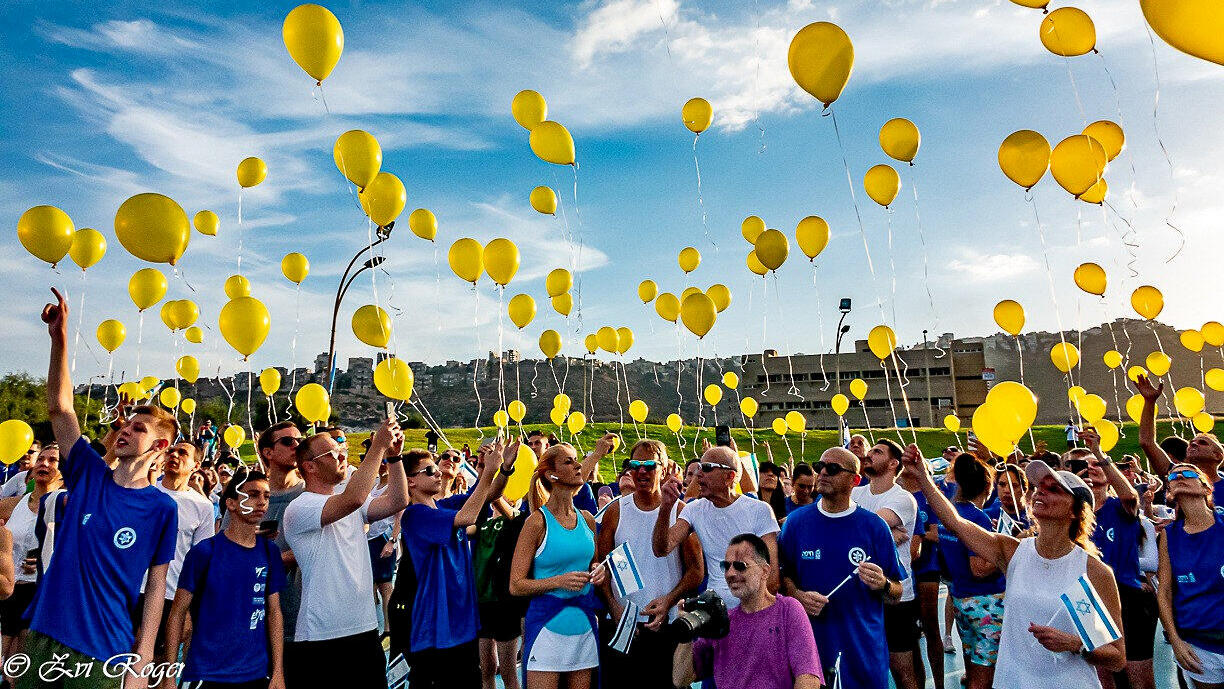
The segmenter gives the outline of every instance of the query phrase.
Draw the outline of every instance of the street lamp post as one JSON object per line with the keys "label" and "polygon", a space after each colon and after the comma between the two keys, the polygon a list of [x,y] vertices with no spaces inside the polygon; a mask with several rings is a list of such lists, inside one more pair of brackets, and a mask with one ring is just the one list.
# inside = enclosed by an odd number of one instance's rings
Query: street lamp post
{"label": "street lamp post", "polygon": [[[851,298],[841,298],[839,304],[839,309],[841,313],[838,323],[835,341],[835,362],[836,366],[835,379],[837,392],[841,393],[840,378],[840,348],[843,336],[849,331],[850,326],[843,324],[846,317],[851,311]],[[844,431],[844,420],[840,415],[838,418],[839,441],[842,436]]]}
{"label": "street lamp post", "polygon": [[394,222],[378,229],[378,235],[376,240],[362,248],[351,259],[344,272],[339,283],[334,303],[329,342],[328,359],[329,382],[328,387],[329,395],[332,390],[335,378],[335,344],[338,315],[342,301],[352,283],[361,273],[379,266],[385,261],[385,256],[373,256],[365,261],[358,269],[350,274],[357,261],[363,254],[389,239]]}

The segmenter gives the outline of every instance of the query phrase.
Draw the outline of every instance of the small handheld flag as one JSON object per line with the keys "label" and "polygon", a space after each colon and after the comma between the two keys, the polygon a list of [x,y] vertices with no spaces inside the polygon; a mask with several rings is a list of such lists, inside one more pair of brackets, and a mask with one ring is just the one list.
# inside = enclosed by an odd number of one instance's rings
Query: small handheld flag
{"label": "small handheld flag", "polygon": [[618,598],[623,599],[645,587],[638,569],[628,542],[625,542],[610,552],[607,559],[611,581]]}
{"label": "small handheld flag", "polygon": [[623,611],[613,635],[609,642],[609,647],[624,654],[628,654],[633,640],[636,634],[639,611],[638,605],[626,599]]}
{"label": "small handheld flag", "polygon": [[1104,603],[1086,575],[1081,575],[1071,587],[1061,594],[1060,599],[1087,651],[1091,652],[1121,638],[1118,628],[1105,608]]}

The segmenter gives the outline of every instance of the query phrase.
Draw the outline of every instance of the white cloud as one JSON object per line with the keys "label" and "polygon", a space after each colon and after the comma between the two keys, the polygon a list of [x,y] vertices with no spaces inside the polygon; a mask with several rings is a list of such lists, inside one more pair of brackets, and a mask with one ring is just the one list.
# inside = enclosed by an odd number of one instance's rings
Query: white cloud
{"label": "white cloud", "polygon": [[1026,254],[1008,254],[996,253],[971,256],[967,255],[949,260],[946,267],[957,280],[964,280],[973,283],[988,283],[1014,279],[1033,272],[1038,268],[1038,262],[1032,257]]}

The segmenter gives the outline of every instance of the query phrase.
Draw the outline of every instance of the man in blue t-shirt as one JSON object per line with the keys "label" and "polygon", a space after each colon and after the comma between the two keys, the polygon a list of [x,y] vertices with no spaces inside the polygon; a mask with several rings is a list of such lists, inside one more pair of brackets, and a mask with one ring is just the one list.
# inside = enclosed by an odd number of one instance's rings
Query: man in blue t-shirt
{"label": "man in blue t-shirt", "polygon": [[842,686],[866,689],[885,689],[889,682],[889,659],[884,620],[884,604],[898,602],[902,596],[901,570],[890,528],[880,516],[855,504],[849,497],[860,471],[859,459],[844,448],[829,448],[812,467],[817,473],[817,490],[822,498],[813,506],[794,511],[785,522],[778,546],[782,569],[782,592],[799,600],[808,613],[826,677],[831,684],[838,675]]}
{"label": "man in blue t-shirt", "polygon": [[244,689],[284,689],[282,616],[278,597],[287,584],[279,549],[271,540],[256,534],[267,511],[271,493],[266,474],[240,468],[220,497],[229,518],[226,530],[193,546],[185,558],[166,630],[166,663],[176,663],[189,610],[192,617],[192,641],[185,660],[182,682],[201,682],[201,688],[240,686]]}
{"label": "man in blue t-shirt", "polygon": [[519,447],[518,441],[504,447],[500,441],[480,447],[482,470],[475,488],[470,495],[461,494],[440,500],[444,479],[430,453],[419,449],[408,452],[404,461],[410,500],[402,515],[401,532],[416,575],[413,602],[409,685],[416,689],[478,689],[481,685],[480,662],[477,639],[477,600],[473,567],[466,529],[475,524],[480,513],[489,502],[500,497],[508,477],[512,474]]}
{"label": "man in blue t-shirt", "polygon": [[[45,305],[41,319],[47,324],[51,342],[47,390],[49,415],[55,437],[61,448],[71,448],[59,463],[70,498],[58,519],[54,554],[31,604],[32,618],[26,649],[33,668],[60,658],[65,668],[88,667],[91,687],[143,687],[151,682],[148,673],[165,597],[148,595],[140,612],[135,609],[146,572],[149,591],[162,591],[175,548],[178,510],[174,500],[149,483],[150,471],[178,434],[177,421],[166,411],[156,407],[137,406],[126,423],[116,423],[108,456],[114,460],[113,470],[82,436],[75,409],[66,351],[68,307],[62,295],[53,289],[58,303]],[[41,683],[38,672],[28,672],[18,680],[18,687],[35,687]],[[137,639],[132,617],[139,612],[140,632]],[[123,664],[127,664],[132,674],[124,683]]]}

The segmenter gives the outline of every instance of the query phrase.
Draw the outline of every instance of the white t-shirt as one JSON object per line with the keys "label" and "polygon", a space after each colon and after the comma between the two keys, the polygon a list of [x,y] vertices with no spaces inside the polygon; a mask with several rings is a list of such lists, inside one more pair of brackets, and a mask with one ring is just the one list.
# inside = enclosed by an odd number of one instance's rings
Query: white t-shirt
{"label": "white t-shirt", "polygon": [[186,554],[192,546],[215,535],[215,526],[213,506],[211,501],[198,492],[190,488],[179,491],[167,489],[160,482],[155,484],[158,489],[172,498],[178,507],[178,525],[174,558],[169,564],[166,580],[166,600],[174,599],[179,577]]}
{"label": "white t-shirt", "polygon": [[[24,495],[28,479],[28,470],[24,470],[15,474],[6,481],[0,489],[0,499]],[[20,567],[19,561],[17,566]]]}
{"label": "white t-shirt", "polygon": [[370,583],[373,579],[370,557],[364,530],[367,519],[368,504],[325,527],[320,525],[325,502],[332,496],[306,491],[286,507],[282,522],[285,537],[302,573],[302,596],[296,626],[295,641],[315,641],[341,638],[374,630],[378,625]]}
{"label": "white t-shirt", "polygon": [[901,519],[905,533],[905,541],[897,547],[898,560],[906,577],[901,581],[903,590],[901,602],[913,600],[915,596],[910,545],[916,527],[917,511],[916,501],[912,494],[895,484],[888,490],[880,494],[872,493],[869,483],[851,489],[851,500],[858,505],[877,514],[882,510],[889,509]]}
{"label": "white t-shirt", "polygon": [[781,531],[769,504],[750,497],[740,496],[725,508],[719,508],[705,498],[698,499],[686,505],[677,518],[688,522],[699,540],[704,554],[707,576],[707,587],[719,595],[730,609],[739,606],[739,600],[730,591],[719,565],[724,558],[731,539],[743,533],[750,533],[760,536]]}

